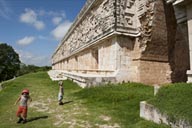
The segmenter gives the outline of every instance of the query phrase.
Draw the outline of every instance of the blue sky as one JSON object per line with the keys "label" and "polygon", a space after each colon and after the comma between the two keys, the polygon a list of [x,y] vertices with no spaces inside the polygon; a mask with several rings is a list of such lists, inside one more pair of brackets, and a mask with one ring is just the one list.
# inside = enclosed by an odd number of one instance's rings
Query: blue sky
{"label": "blue sky", "polygon": [[15,51],[19,54],[21,61],[26,64],[31,64],[39,66],[51,65],[51,57],[59,43],[62,38],[65,34],[79,12],[84,5],[87,0],[0,0],[0,43],[6,43],[13,47]]}

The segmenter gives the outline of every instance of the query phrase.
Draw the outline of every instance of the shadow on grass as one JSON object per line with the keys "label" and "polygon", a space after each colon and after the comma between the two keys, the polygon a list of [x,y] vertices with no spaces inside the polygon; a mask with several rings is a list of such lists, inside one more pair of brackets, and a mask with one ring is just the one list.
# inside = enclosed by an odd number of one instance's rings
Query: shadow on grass
{"label": "shadow on grass", "polygon": [[68,104],[74,101],[65,101],[67,102],[63,102],[63,103],[59,105],[63,105]]}
{"label": "shadow on grass", "polygon": [[49,117],[47,116],[40,116],[38,117],[33,117],[28,119],[27,122],[30,122],[41,119],[47,119]]}

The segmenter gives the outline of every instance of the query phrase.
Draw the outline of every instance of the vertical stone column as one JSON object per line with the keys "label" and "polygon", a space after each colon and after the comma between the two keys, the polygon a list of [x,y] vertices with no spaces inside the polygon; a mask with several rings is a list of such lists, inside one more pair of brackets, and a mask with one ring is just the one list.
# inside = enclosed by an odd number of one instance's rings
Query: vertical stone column
{"label": "vertical stone column", "polygon": [[192,81],[192,2],[189,4],[188,4],[186,8],[187,16],[188,31],[189,46],[190,60],[190,70],[187,71],[188,79],[188,81],[186,82],[191,83]]}

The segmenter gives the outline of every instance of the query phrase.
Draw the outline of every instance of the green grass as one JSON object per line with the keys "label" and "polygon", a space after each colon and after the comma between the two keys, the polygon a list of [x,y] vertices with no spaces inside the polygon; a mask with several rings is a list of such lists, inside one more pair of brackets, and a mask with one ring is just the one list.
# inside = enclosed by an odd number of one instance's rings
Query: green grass
{"label": "green grass", "polygon": [[[118,126],[122,128],[169,128],[164,125],[158,125],[140,118],[139,117],[139,102],[153,97],[153,88],[149,86],[145,86],[141,84],[134,83],[117,85],[108,85],[100,87],[96,87],[83,89],[78,86],[74,83],[68,80],[64,82],[64,90],[65,88],[64,100],[65,104],[62,106],[58,106],[57,99],[58,87],[57,83],[50,80],[46,72],[39,72],[22,76],[17,78],[13,81],[5,83],[3,86],[4,87],[2,91],[0,91],[0,127],[3,128],[50,128],[59,127],[66,128],[70,127],[79,128],[83,128],[87,127],[94,128],[109,126]],[[21,92],[21,91],[26,88],[30,89],[30,94],[33,100],[29,107],[28,118],[31,121],[25,124],[16,124],[17,118],[15,115],[17,108],[14,104],[15,100],[17,99]]]}
{"label": "green grass", "polygon": [[109,85],[91,88],[87,88],[80,91],[75,94],[80,99],[84,99],[84,103],[89,109],[92,113],[93,120],[94,122],[94,117],[98,117],[102,112],[106,115],[112,117],[114,122],[118,122],[121,126],[123,128],[150,128],[148,127],[155,128],[166,128],[166,126],[164,125],[157,125],[151,122],[143,120],[144,119],[139,118],[139,105],[140,101],[146,100],[153,96],[153,88],[149,86],[145,86],[141,84],[135,83],[127,84],[129,83],[125,84],[115,85]]}
{"label": "green grass", "polygon": [[[51,89],[51,93],[55,94],[56,92],[56,87],[55,90],[53,85],[56,84],[50,80],[45,73],[38,73],[36,74],[30,74],[20,77],[13,81],[7,83],[3,85],[4,89],[0,92],[0,119],[1,117],[0,123],[2,128],[15,127],[27,127],[25,126],[19,125],[15,124],[15,123],[17,119],[15,116],[16,110],[17,110],[17,106],[14,106],[14,103],[20,94],[23,89],[27,88],[30,90],[31,96],[34,102],[37,98],[38,100],[39,95],[50,95],[49,93]],[[36,127],[38,124],[38,127],[52,127],[52,124],[50,120],[50,123],[45,120],[39,120],[38,123],[39,124],[29,123],[29,127]],[[29,113],[30,113],[28,117],[30,118],[34,117],[49,116],[49,114],[36,112],[36,111],[30,112],[33,110],[29,109]]]}
{"label": "green grass", "polygon": [[178,84],[171,84],[161,88],[156,96],[150,100],[148,102],[154,105],[158,108],[159,108],[161,112],[165,113],[170,116],[170,120],[173,121],[177,120],[178,119],[187,119],[192,125],[192,84],[180,83],[176,83]]}

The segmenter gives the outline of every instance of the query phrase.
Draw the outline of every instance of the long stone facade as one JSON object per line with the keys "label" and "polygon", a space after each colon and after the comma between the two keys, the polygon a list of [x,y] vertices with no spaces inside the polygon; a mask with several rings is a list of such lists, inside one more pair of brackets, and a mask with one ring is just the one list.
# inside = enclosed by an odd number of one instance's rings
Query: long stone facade
{"label": "long stone facade", "polygon": [[103,84],[113,82],[111,83],[128,82],[140,82],[148,84],[161,84],[182,81],[186,81],[186,72],[189,68],[189,59],[188,44],[184,35],[180,29],[178,29],[172,5],[167,5],[164,0],[87,0],[87,2],[62,40],[52,57],[52,69],[62,71],[63,75],[73,80],[83,86],[87,86]]}

